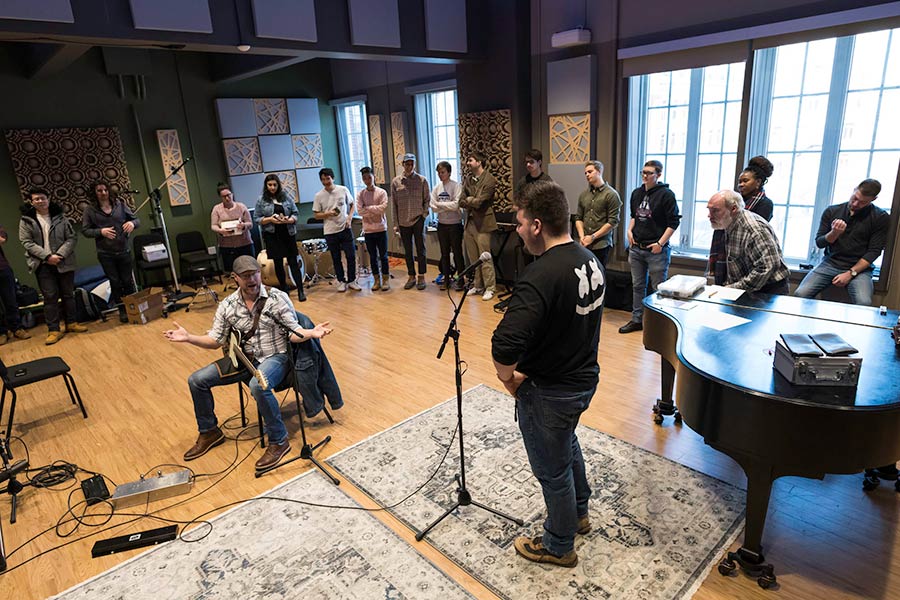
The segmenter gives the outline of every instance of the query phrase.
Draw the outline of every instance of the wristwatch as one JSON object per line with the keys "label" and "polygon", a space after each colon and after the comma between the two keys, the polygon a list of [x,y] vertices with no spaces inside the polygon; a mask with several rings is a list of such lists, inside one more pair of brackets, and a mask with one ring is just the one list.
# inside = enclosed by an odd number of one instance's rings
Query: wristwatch
{"label": "wristwatch", "polygon": [[850,268],[849,271],[852,277],[855,278],[858,274],[858,273],[854,268]]}

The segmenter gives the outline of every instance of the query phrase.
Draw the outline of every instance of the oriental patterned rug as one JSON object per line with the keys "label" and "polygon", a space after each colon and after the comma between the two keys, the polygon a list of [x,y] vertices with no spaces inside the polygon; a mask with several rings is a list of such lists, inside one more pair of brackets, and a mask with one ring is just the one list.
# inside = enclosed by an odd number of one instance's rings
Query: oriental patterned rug
{"label": "oriental patterned rug", "polygon": [[[275,500],[253,500],[213,519],[212,531],[204,540],[192,544],[177,540],[154,548],[55,597],[67,600],[85,599],[128,600],[268,598],[272,599],[392,599],[415,598],[467,599],[473,597],[368,512],[317,507]],[[312,470],[266,493],[265,497],[278,497],[334,506],[360,506],[317,472]],[[201,525],[200,534],[209,529]]]}
{"label": "oriental patterned rug", "polygon": [[[428,533],[426,540],[504,599],[690,599],[725,549],[735,540],[743,525],[745,491],[588,427],[579,426],[578,433],[593,490],[589,511],[594,531],[575,540],[580,561],[575,569],[538,565],[517,557],[512,543],[516,536],[540,531],[544,509],[543,497],[529,467],[517,424],[513,420],[512,397],[482,385],[464,394],[464,424],[468,488],[474,500],[527,521],[525,529],[474,506],[461,507]],[[333,456],[328,461],[342,476],[383,505],[393,505],[430,476],[444,454],[456,425],[456,399],[443,403]],[[446,461],[424,490],[391,512],[414,531],[424,528],[456,501],[454,474],[458,473],[458,443],[455,439]]]}

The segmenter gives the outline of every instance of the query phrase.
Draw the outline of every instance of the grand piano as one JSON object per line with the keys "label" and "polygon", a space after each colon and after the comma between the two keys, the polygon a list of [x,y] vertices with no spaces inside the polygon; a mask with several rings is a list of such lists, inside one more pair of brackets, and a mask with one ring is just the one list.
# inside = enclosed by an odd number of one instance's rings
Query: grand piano
{"label": "grand piano", "polygon": [[[900,313],[873,308],[791,297],[746,293],[736,301],[709,298],[680,302],[654,294],[644,300],[643,345],[662,356],[662,403],[676,401],[682,420],[704,438],[705,443],[733,458],[743,468],[748,480],[745,535],[742,547],[722,560],[717,569],[725,576],[740,566],[766,588],[776,583],[773,565],[766,563],[762,550],[762,539],[772,484],[780,476],[797,476],[821,479],[827,474],[850,474],[900,460],[900,349],[890,335]],[[858,349],[863,359],[857,388],[794,386],[773,369],[775,341],[781,333],[836,333]],[[747,323],[720,331],[710,327],[723,313],[748,319]]]}

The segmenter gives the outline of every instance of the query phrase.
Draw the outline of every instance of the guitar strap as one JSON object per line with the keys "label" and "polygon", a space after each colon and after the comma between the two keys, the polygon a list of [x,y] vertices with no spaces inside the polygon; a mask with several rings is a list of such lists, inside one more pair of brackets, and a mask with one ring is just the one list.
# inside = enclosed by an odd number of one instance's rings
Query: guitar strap
{"label": "guitar strap", "polygon": [[[259,321],[268,297],[268,296],[264,297],[261,297],[254,308],[253,317],[253,321],[250,330],[245,334],[243,339],[245,342],[250,340],[257,333]],[[251,356],[251,359],[256,358]]]}

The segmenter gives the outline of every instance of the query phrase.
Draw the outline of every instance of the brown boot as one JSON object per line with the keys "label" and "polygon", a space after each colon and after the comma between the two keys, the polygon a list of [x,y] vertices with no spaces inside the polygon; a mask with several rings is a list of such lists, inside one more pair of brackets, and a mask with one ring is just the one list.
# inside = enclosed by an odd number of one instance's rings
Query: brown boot
{"label": "brown boot", "polygon": [[381,290],[383,292],[389,291],[391,289],[390,282],[390,273],[386,273],[382,275]]}
{"label": "brown boot", "polygon": [[542,540],[542,536],[530,537],[523,537],[517,537],[514,541],[514,546],[517,553],[524,558],[533,562],[551,564],[569,568],[575,567],[578,562],[578,557],[574,549],[561,556],[556,556],[543,547]]}
{"label": "brown boot", "polygon": [[[11,334],[16,338],[19,339],[30,339],[32,336],[25,330],[20,328]],[[9,333],[8,336],[9,338]]]}
{"label": "brown boot", "polygon": [[222,444],[225,440],[224,433],[217,427],[210,431],[200,433],[195,443],[184,455],[184,460],[189,461],[201,457],[214,447]]}
{"label": "brown boot", "polygon": [[404,285],[404,289],[407,290],[411,289],[416,286],[416,278],[414,275],[410,275],[407,281]]}
{"label": "brown boot", "polygon": [[425,275],[419,275],[417,279],[416,286],[417,290],[422,290],[426,289]]}
{"label": "brown boot", "polygon": [[588,515],[581,517],[578,520],[576,533],[582,535],[586,535],[590,533],[592,529],[592,525],[590,519]]}
{"label": "brown boot", "polygon": [[374,274],[373,277],[373,283],[371,289],[371,291],[379,291],[381,288],[381,278],[379,274]]}
{"label": "brown boot", "polygon": [[75,322],[71,322],[66,324],[65,331],[71,333],[78,333],[87,332],[88,328],[84,325],[80,323]]}
{"label": "brown boot", "polygon": [[270,469],[278,465],[291,448],[288,440],[281,444],[269,444],[264,454],[255,464],[256,471],[260,471]]}

